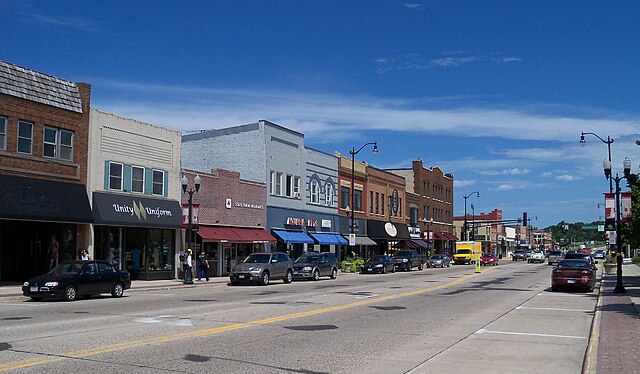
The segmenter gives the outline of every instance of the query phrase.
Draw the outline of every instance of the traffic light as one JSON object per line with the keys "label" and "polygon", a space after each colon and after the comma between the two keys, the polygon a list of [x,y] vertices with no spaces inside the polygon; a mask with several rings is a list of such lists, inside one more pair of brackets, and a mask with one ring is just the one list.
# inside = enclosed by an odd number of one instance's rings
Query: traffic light
{"label": "traffic light", "polygon": [[522,224],[523,226],[527,226],[527,212],[523,212],[523,220]]}

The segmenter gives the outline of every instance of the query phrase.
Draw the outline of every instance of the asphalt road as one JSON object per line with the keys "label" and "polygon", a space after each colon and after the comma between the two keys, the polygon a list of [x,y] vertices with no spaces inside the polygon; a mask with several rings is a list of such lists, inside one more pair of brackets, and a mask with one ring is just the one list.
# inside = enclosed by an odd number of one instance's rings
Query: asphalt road
{"label": "asphalt road", "polygon": [[499,267],[484,268],[477,274],[471,265],[382,275],[340,275],[337,280],[303,281],[287,284],[277,281],[268,286],[230,286],[219,284],[204,287],[126,292],[122,299],[113,299],[108,296],[73,302],[33,302],[24,297],[6,298],[0,301],[0,370],[22,373],[151,373],[168,372],[191,373],[411,373],[580,373],[597,300],[597,290],[591,293],[551,293],[549,287],[551,266],[505,261]]}

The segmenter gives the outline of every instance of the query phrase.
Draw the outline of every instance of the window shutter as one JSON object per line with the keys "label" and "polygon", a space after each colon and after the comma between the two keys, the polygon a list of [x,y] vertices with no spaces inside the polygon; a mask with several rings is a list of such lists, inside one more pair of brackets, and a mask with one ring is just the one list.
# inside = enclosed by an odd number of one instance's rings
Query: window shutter
{"label": "window shutter", "polygon": [[106,160],[108,161],[105,161],[104,176],[104,190],[109,190],[109,183],[110,171],[109,169],[110,161]]}
{"label": "window shutter", "polygon": [[128,164],[124,164],[126,165],[123,165],[123,187],[125,192],[131,192],[132,190],[132,166]]}
{"label": "window shutter", "polygon": [[163,189],[163,196],[166,197],[168,196],[168,187],[169,173],[170,172],[166,171],[162,174],[164,174]]}
{"label": "window shutter", "polygon": [[145,179],[144,194],[147,195],[152,195],[153,193],[153,169],[147,168],[145,168]]}

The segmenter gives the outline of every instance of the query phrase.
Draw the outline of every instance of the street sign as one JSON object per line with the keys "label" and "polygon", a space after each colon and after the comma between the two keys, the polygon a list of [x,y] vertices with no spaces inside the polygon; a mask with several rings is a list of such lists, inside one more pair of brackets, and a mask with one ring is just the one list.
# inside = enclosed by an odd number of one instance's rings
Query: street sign
{"label": "street sign", "polygon": [[349,234],[349,246],[355,246],[356,244],[356,235],[354,233],[350,233],[352,234]]}
{"label": "street sign", "polygon": [[598,226],[596,225],[584,225],[586,226],[582,226],[582,230],[597,230],[598,228]]}

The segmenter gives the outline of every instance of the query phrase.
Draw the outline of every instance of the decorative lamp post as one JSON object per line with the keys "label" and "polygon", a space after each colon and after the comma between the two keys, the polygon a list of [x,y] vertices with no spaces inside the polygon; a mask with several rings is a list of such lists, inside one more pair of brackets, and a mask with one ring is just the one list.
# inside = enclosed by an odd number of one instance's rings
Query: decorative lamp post
{"label": "decorative lamp post", "polygon": [[475,208],[473,204],[471,204],[472,214],[472,222],[471,227],[472,225],[470,238],[472,242],[473,241],[475,240]]}
{"label": "decorative lamp post", "polygon": [[[351,169],[351,207],[349,210],[349,204],[345,209],[348,215],[350,210],[350,234],[355,234],[355,218],[354,216],[356,208],[355,201],[355,155],[368,145],[373,145],[373,156],[377,155],[378,149],[377,142],[368,142],[362,146],[356,151],[354,146],[349,152],[352,158]],[[362,257],[361,253],[358,254]]]}
{"label": "decorative lamp post", "polygon": [[478,191],[475,192],[471,192],[471,193],[467,195],[463,195],[465,209],[464,212],[463,236],[463,241],[466,241],[468,237],[467,236],[467,224],[468,226],[467,219],[467,198],[471,197],[474,193],[478,199],[480,196]]}
{"label": "decorative lamp post", "polygon": [[433,217],[432,217],[428,220],[427,221],[426,217],[421,220],[427,225],[427,246],[429,251],[430,251],[429,255],[432,254],[431,251],[432,250],[431,243],[431,227],[433,224]]}
{"label": "decorative lamp post", "polygon": [[[609,166],[611,163],[611,150],[610,146],[615,141],[608,136],[607,135],[607,140],[605,140],[596,134],[591,132],[581,132],[581,136],[579,142],[582,147],[586,146],[585,134],[586,135],[593,135],[604,143],[607,144],[608,150],[608,158]],[[610,188],[609,192],[612,193],[613,191],[613,187],[611,179],[608,178],[610,183]]]}
{"label": "decorative lamp post", "polygon": [[[187,250],[185,254],[185,258],[189,256],[189,252],[191,252],[191,263],[193,264],[196,258],[195,253],[192,252],[192,221],[193,199],[193,194],[199,191],[201,184],[201,178],[198,174],[194,179],[194,188],[188,188],[188,184],[189,180],[184,174],[181,180],[181,184],[183,193],[188,193],[188,216],[187,239]],[[183,282],[185,284],[193,284],[193,280],[192,267],[187,263],[185,266],[185,274]]]}
{"label": "decorative lamp post", "polygon": [[627,178],[630,174],[631,168],[631,161],[626,157],[623,162],[624,174],[621,178],[617,173],[615,177],[612,176],[611,166],[612,166],[611,162],[607,160],[603,161],[603,166],[605,177],[611,181],[615,182],[615,213],[616,251],[617,273],[616,285],[613,291],[615,293],[621,294],[626,293],[626,289],[624,288],[622,276],[622,247],[620,231],[621,231],[621,216],[620,185],[620,181]]}

